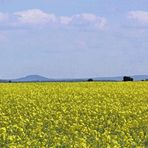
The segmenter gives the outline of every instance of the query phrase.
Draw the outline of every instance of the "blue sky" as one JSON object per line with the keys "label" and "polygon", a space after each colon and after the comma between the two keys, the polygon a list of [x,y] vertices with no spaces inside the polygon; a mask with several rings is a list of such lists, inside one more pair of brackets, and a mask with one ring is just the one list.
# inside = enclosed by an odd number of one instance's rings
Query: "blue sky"
{"label": "blue sky", "polygon": [[89,0],[37,0],[26,1],[14,0],[0,0],[0,68],[1,66],[0,74],[0,78],[15,78],[31,74],[39,74],[51,78],[74,78],[85,77],[108,76],[143,74],[148,74],[148,25],[148,0]]}

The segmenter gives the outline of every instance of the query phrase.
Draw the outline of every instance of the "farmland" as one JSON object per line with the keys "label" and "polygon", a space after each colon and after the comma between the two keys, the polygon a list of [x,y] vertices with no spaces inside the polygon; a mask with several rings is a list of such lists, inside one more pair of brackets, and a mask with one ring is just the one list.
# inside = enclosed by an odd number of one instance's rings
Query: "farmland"
{"label": "farmland", "polygon": [[0,147],[64,147],[92,148],[121,147],[121,148],[128,147],[148,147],[148,82],[78,82],[76,83],[1,83],[0,86]]}

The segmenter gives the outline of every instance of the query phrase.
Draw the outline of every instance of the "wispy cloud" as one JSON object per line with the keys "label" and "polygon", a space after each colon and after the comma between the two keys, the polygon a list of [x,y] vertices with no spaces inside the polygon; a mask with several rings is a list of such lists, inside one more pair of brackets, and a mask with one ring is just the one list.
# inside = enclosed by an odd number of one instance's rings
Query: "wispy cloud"
{"label": "wispy cloud", "polygon": [[5,22],[7,19],[7,25],[15,25],[15,28],[18,24],[18,26],[23,25],[27,25],[31,26],[31,25],[35,26],[36,24],[37,28],[39,25],[42,26],[46,25],[47,26],[53,25],[60,26],[82,28],[80,27],[87,28],[103,30],[105,29],[107,25],[107,21],[106,18],[98,16],[92,13],[87,13],[77,14],[70,16],[58,16],[52,13],[47,13],[39,9],[31,9],[29,10],[28,10],[16,12],[12,14],[8,14],[0,12],[0,20],[1,24]]}
{"label": "wispy cloud", "polygon": [[148,11],[130,11],[128,14],[128,18],[136,21],[143,24],[148,24]]}
{"label": "wispy cloud", "polygon": [[73,18],[71,17],[66,16],[62,16],[58,19],[60,19],[60,23],[64,25],[68,25],[72,22]]}
{"label": "wispy cloud", "polygon": [[38,9],[34,9],[30,10],[23,11],[17,12],[13,14],[17,17],[19,23],[24,24],[41,24],[54,23],[56,20],[56,16],[53,14],[49,14],[42,11]]}
{"label": "wispy cloud", "polygon": [[4,21],[8,20],[8,16],[9,18],[8,14],[0,12],[0,22],[4,22]]}
{"label": "wispy cloud", "polygon": [[106,18],[98,16],[94,15],[96,14],[88,13],[84,13],[80,14],[74,15],[70,17],[69,17],[68,21],[70,23],[68,23],[69,25],[78,26],[78,27],[80,26],[92,28],[98,29],[102,30],[106,28],[107,24],[107,22]]}
{"label": "wispy cloud", "polygon": [[0,42],[3,41],[5,41],[7,38],[5,33],[4,32],[0,32]]}

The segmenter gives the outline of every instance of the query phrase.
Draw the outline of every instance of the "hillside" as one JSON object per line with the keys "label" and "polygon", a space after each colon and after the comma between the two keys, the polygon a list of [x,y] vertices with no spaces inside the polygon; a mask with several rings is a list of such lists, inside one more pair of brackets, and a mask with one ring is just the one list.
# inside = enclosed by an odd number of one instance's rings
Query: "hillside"
{"label": "hillside", "polygon": [[49,81],[49,79],[45,77],[38,75],[28,75],[28,76],[16,79],[12,79],[13,82],[30,82],[43,81]]}

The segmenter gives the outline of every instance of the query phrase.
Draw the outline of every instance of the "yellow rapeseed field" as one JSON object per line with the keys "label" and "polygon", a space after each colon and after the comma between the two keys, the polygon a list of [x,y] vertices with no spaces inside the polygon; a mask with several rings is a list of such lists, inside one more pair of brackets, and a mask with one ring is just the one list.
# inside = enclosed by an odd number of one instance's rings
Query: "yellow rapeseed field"
{"label": "yellow rapeseed field", "polygon": [[0,83],[0,148],[6,147],[19,148],[27,147],[36,148],[40,147],[63,148],[126,148],[144,148],[148,147],[148,82],[80,82],[78,83]]}

